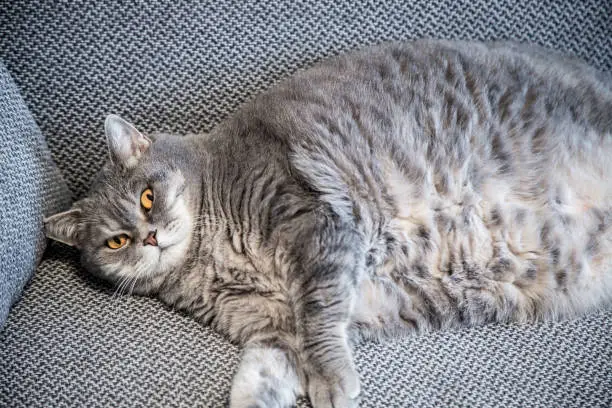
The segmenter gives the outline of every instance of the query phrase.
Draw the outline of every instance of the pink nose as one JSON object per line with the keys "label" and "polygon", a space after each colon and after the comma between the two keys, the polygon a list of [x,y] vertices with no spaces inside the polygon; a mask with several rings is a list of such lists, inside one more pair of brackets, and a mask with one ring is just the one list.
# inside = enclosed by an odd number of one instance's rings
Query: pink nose
{"label": "pink nose", "polygon": [[156,231],[150,231],[148,234],[147,238],[143,240],[143,244],[146,246],[147,245],[157,246],[158,244],[156,238],[156,232],[158,231],[154,230]]}

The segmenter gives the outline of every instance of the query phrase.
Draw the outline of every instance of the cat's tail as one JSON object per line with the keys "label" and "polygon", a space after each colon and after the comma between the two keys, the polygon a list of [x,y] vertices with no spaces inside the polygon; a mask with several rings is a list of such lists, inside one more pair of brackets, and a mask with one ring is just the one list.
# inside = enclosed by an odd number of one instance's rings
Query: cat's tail
{"label": "cat's tail", "polygon": [[262,408],[266,407],[282,408],[295,406],[297,397],[303,394],[302,382],[298,374],[297,363],[292,352],[277,346],[255,343],[249,343],[244,349],[238,370],[234,377],[230,399],[230,408]]}

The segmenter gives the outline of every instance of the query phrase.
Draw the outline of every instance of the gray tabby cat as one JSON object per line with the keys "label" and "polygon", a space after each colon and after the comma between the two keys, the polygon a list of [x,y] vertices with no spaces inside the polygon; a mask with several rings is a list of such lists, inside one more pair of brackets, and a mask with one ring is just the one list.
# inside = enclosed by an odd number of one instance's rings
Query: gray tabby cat
{"label": "gray tabby cat", "polygon": [[307,393],[315,408],[356,406],[360,389],[350,349],[355,342],[492,322],[524,322],[572,316],[609,303],[612,298],[612,80],[578,62],[531,47],[507,44],[420,41],[380,46],[332,59],[297,75],[252,100],[208,135],[178,137],[171,135],[146,136],[117,116],[108,116],[105,127],[110,156],[87,197],[75,203],[72,209],[47,219],[47,236],[80,249],[84,266],[93,273],[122,286],[132,285],[135,293],[156,296],[244,346],[242,361],[236,374],[229,403],[233,407],[284,407],[294,405],[297,395]]}

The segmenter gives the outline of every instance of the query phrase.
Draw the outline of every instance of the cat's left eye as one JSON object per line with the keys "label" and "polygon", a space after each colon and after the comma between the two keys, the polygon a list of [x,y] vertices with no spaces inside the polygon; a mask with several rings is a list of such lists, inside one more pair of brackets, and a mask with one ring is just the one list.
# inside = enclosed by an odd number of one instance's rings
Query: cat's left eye
{"label": "cat's left eye", "polygon": [[153,192],[151,188],[146,188],[141,194],[140,201],[142,208],[148,211],[152,208],[153,204],[154,196]]}
{"label": "cat's left eye", "polygon": [[118,249],[123,247],[127,244],[129,240],[129,236],[126,234],[121,234],[111,238],[106,241],[106,245],[111,249]]}

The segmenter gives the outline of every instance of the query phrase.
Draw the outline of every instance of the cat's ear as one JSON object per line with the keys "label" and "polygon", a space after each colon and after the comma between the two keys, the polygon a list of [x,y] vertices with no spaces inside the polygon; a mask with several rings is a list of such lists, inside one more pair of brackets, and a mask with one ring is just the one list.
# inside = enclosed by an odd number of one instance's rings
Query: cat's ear
{"label": "cat's ear", "polygon": [[78,241],[79,225],[81,222],[81,209],[73,207],[73,208],[65,212],[59,213],[44,219],[45,235],[50,238],[68,245],[78,247]]}
{"label": "cat's ear", "polygon": [[110,154],[110,158],[113,164],[118,164],[127,168],[132,168],[136,166],[143,153],[148,149],[151,144],[151,140],[141,133],[132,125],[120,117],[112,114],[107,116],[105,123],[105,132]]}

